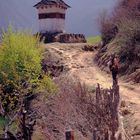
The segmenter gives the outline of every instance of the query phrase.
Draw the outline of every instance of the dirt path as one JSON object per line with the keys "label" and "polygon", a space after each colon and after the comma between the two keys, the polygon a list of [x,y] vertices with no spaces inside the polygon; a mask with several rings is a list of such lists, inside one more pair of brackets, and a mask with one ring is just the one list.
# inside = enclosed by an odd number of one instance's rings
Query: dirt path
{"label": "dirt path", "polygon": [[[105,88],[110,88],[112,84],[112,82],[111,75],[106,73],[106,72],[101,71],[93,62],[93,56],[94,56],[93,52],[86,52],[81,50],[81,48],[80,44],[77,44],[77,46],[74,44],[68,44],[70,45],[64,44],[51,44],[50,46],[49,44],[49,49],[50,49],[56,53],[61,55],[61,56],[65,61],[66,64],[69,69],[69,74],[77,76],[79,79],[87,84],[92,85],[99,83]],[[123,82],[125,81],[120,80],[119,82],[121,94],[123,95],[121,96],[126,98],[124,99],[127,100],[133,103],[135,103],[140,104],[140,85],[135,85],[128,83]]]}
{"label": "dirt path", "polygon": [[[50,51],[58,54],[61,56],[65,64],[68,68],[69,69],[68,74],[70,76],[74,76],[79,78],[80,80],[88,85],[93,86],[94,84],[94,86],[98,83],[100,83],[103,88],[110,88],[112,84],[112,80],[110,74],[108,74],[100,70],[93,62],[93,56],[94,56],[93,52],[83,52],[81,48],[83,44],[61,44],[57,43],[59,44],[50,44],[46,46]],[[130,115],[129,115],[125,117],[130,117],[126,123],[127,127],[132,129],[132,132],[130,132],[130,137],[137,126],[140,124],[140,85],[135,85],[128,83],[125,82],[119,79],[120,91],[122,99],[123,100],[125,100],[127,107],[131,111]],[[131,118],[132,122],[131,123],[129,119]],[[135,136],[134,134],[133,138]]]}

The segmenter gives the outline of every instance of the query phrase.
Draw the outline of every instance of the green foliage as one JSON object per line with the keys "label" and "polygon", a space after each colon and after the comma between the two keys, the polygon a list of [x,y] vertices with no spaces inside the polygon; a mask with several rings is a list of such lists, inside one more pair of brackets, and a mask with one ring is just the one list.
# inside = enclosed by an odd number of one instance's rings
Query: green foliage
{"label": "green foliage", "polygon": [[5,118],[4,117],[0,117],[0,134],[3,134],[3,130],[7,122]]}
{"label": "green foliage", "polygon": [[4,128],[5,125],[7,121],[4,119],[6,118],[0,117],[0,127],[3,128]]}
{"label": "green foliage", "polygon": [[101,42],[101,37],[99,36],[92,36],[87,38],[87,42],[90,44],[97,44]]}
{"label": "green foliage", "polygon": [[40,92],[43,88],[43,91],[45,88],[48,92],[49,93],[56,93],[57,89],[57,87],[50,77],[47,75],[46,74],[43,78],[43,79],[38,82],[39,83],[38,87],[40,88],[38,88]]}
{"label": "green foliage", "polygon": [[[0,117],[0,135],[4,134],[3,130],[6,128],[4,127],[8,125],[6,124],[8,124],[10,120],[3,118],[5,117]],[[17,121],[13,122],[9,127],[9,129],[11,132],[15,132],[15,130],[18,130],[18,122]]]}
{"label": "green foliage", "polygon": [[90,86],[92,85],[88,86],[90,85],[86,85],[89,93],[95,93],[96,89],[96,86],[94,85]]}
{"label": "green foliage", "polygon": [[53,92],[55,88],[55,86],[51,79],[50,80],[49,76],[45,76],[42,72],[41,62],[42,60],[42,51],[38,38],[33,36],[32,34],[25,32],[13,32],[11,27],[9,27],[8,31],[5,33],[3,33],[1,46],[0,51],[0,87],[1,93],[0,98],[2,102],[3,108],[4,106],[5,111],[12,111],[16,106],[21,98],[25,96],[35,92],[35,90],[40,89],[46,89],[49,91]]}
{"label": "green foliage", "polygon": [[41,72],[41,49],[40,51],[38,40],[30,34],[26,33],[17,32],[15,33],[10,29],[9,28],[8,32],[3,34],[2,45],[1,49],[0,50],[0,83],[5,86],[9,84],[14,86],[18,86],[20,80],[21,81],[22,80],[37,79],[39,75]]}

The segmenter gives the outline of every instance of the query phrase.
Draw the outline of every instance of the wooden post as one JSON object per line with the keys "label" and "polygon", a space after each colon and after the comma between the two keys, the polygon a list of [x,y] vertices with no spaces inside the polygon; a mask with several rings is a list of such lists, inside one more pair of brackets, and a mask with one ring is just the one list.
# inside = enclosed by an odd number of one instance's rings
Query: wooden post
{"label": "wooden post", "polygon": [[[112,88],[108,89],[101,89],[99,84],[97,85],[96,92],[96,96],[95,100],[96,108],[95,108],[97,116],[98,116],[97,121],[98,122],[100,122],[100,125],[95,125],[94,128],[96,126],[96,129],[93,130],[93,140],[103,140],[101,139],[108,140],[117,140],[115,137],[116,132],[118,131],[119,125],[119,113],[118,115],[119,109],[120,98],[119,89],[119,85],[118,87],[117,83],[114,83]],[[120,138],[118,140],[121,140],[121,135]]]}
{"label": "wooden post", "polygon": [[93,132],[93,140],[97,140],[97,135],[96,137],[97,133],[97,129],[95,128]]}
{"label": "wooden post", "polygon": [[74,140],[74,131],[70,130],[66,130],[65,135],[66,136],[66,140]]}

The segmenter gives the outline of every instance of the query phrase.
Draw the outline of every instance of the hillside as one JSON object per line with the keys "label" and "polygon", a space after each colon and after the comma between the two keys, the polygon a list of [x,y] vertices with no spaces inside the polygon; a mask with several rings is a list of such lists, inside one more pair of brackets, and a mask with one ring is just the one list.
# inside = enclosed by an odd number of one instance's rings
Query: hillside
{"label": "hillside", "polygon": [[128,81],[133,81],[137,83],[140,83],[140,11],[139,7],[140,5],[140,1],[138,0],[122,0],[116,6],[111,16],[102,15],[100,18],[100,26],[101,34],[103,42],[103,45],[98,52],[97,56],[96,56],[95,60],[100,67],[105,70],[106,70],[107,64],[111,55],[114,54],[118,55],[120,59],[121,67],[120,71],[120,75],[125,77]]}
{"label": "hillside", "polygon": [[[40,119],[37,119],[37,125],[35,126],[36,130],[33,137],[40,135],[45,137],[49,137],[51,140],[55,139],[64,139],[64,131],[66,128],[67,124],[69,124],[68,126],[72,127],[75,133],[75,139],[88,140],[93,136],[90,130],[90,125],[86,121],[85,110],[81,111],[81,107],[85,107],[87,106],[83,101],[81,105],[79,104],[80,96],[79,97],[80,89],[76,89],[75,93],[75,87],[78,79],[79,82],[87,84],[86,85],[87,88],[91,93],[94,98],[95,87],[99,82],[103,88],[110,88],[112,84],[111,75],[104,72],[99,69],[93,62],[93,56],[95,57],[97,52],[83,51],[82,48],[87,44],[65,44],[53,43],[45,46],[47,54],[49,51],[49,58],[53,58],[52,63],[56,66],[62,66],[62,64],[64,68],[62,73],[56,76],[54,79],[59,86],[63,89],[64,93],[60,93],[60,95],[52,98],[44,106],[42,103],[44,97],[39,97],[37,100],[33,101],[33,106],[34,110],[40,108],[44,117]],[[123,132],[125,136],[130,138],[133,137],[133,140],[139,140],[140,136],[139,135],[139,126],[140,118],[139,120],[140,111],[138,111],[140,107],[140,99],[139,90],[140,92],[139,86],[135,85],[131,85],[130,83],[126,83],[125,81],[119,80],[120,90],[122,101],[120,110],[122,117],[123,115],[124,128]],[[88,114],[93,118],[95,117],[94,114]],[[42,126],[43,122],[46,122],[44,127]],[[82,95],[84,98],[85,89]],[[49,108],[44,111],[45,107]],[[73,88],[73,81],[75,86]]]}
{"label": "hillside", "polygon": [[[139,119],[140,113],[139,109],[140,107],[140,94],[139,96],[140,87],[138,84],[134,84],[124,81],[119,78],[119,85],[112,85],[111,74],[100,70],[94,62],[94,59],[98,52],[98,47],[83,43],[80,44],[76,43],[71,44],[55,43],[50,44],[44,44],[43,50],[43,60],[39,59],[42,65],[42,70],[39,63],[39,68],[42,72],[43,76],[47,76],[46,79],[42,79],[42,75],[37,74],[38,81],[33,80],[34,84],[29,87],[29,92],[24,88],[29,86],[25,84],[20,93],[24,92],[27,95],[16,94],[17,92],[12,93],[21,100],[20,106],[16,106],[18,110],[12,110],[9,118],[11,121],[9,122],[3,117],[8,114],[3,114],[3,107],[0,108],[1,113],[0,122],[0,137],[13,137],[17,140],[25,139],[26,140],[31,138],[34,140],[65,140],[65,131],[71,129],[73,130],[75,139],[86,140],[92,139],[94,134],[99,138],[110,137],[115,140],[120,140],[120,136],[130,139],[139,140],[140,136],[140,117]],[[37,89],[37,91],[32,94],[30,87],[35,88],[39,84],[43,84],[46,88]],[[8,104],[10,100],[3,96],[8,94],[3,94],[2,102]],[[23,43],[17,42],[20,44],[16,49],[22,54],[23,51],[18,47]],[[13,62],[13,55],[11,61],[6,62],[13,68],[10,62]],[[30,50],[25,49],[27,55]],[[33,51],[33,58],[37,58]],[[3,69],[10,73],[9,69]],[[25,96],[26,101],[22,102]],[[53,80],[53,82],[48,76],[49,75]],[[21,56],[25,58],[25,56],[21,54]],[[18,65],[22,63],[14,63]],[[11,101],[9,105],[13,105]],[[41,80],[45,80],[44,82],[39,81]],[[26,59],[31,63],[29,66],[33,63]],[[9,88],[6,90],[10,92]],[[18,56],[16,51],[15,55]],[[28,43],[31,43],[31,39]],[[13,96],[9,97],[13,99]],[[98,131],[98,134],[94,133]],[[37,85],[35,85],[36,81]],[[4,66],[8,65],[1,65]]]}

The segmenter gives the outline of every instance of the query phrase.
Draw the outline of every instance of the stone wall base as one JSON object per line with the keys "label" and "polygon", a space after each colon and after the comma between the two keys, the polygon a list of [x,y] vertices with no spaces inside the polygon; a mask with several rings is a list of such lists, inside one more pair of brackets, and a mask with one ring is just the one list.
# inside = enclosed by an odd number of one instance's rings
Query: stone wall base
{"label": "stone wall base", "polygon": [[45,43],[57,42],[64,43],[86,43],[87,42],[85,36],[83,34],[79,34],[65,33],[52,33],[54,34],[50,33],[40,33],[40,40],[44,42]]}

